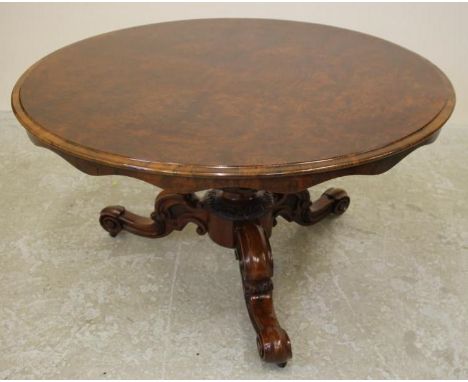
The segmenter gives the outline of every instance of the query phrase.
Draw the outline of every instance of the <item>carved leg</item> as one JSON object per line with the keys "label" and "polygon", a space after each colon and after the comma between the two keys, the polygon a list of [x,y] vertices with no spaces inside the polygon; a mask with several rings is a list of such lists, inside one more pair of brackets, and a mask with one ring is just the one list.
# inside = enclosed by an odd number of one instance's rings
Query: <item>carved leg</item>
{"label": "carved leg", "polygon": [[236,255],[239,260],[245,298],[248,311],[253,326],[257,333],[257,345],[260,357],[267,362],[277,363],[279,367],[284,367],[292,355],[290,340],[285,330],[281,328],[277,320],[273,306],[272,294],[273,286],[271,279],[273,275],[273,264],[270,246],[264,230],[261,226],[254,223],[245,221],[240,223],[236,231],[236,238],[237,244]]}
{"label": "carved leg", "polygon": [[206,210],[202,208],[200,201],[195,194],[173,194],[162,191],[156,199],[155,205],[155,209],[150,218],[140,216],[130,212],[121,206],[112,206],[104,208],[100,214],[100,224],[111,236],[115,237],[121,230],[125,230],[137,235],[154,238],[166,236],[174,230],[182,230],[190,221],[198,226],[197,233],[204,234],[207,232],[207,214]]}
{"label": "carved leg", "polygon": [[307,190],[293,194],[274,194],[275,203],[273,213],[275,217],[281,216],[288,221],[294,221],[299,224],[304,225],[311,225],[316,223],[321,220],[326,216],[331,213],[336,215],[340,215],[346,211],[350,203],[350,199],[344,190],[337,188],[330,188],[323,193],[320,198],[313,202],[310,199],[310,195]]}
{"label": "carved leg", "polygon": [[103,228],[115,237],[122,229],[142,236],[156,238],[165,236],[175,230],[182,230],[190,221],[198,226],[197,231],[200,235],[208,232],[213,242],[228,248],[235,248],[237,259],[239,260],[245,299],[250,318],[257,335],[257,344],[260,356],[264,361],[275,363],[283,368],[292,356],[290,340],[285,330],[280,327],[274,310],[272,296],[273,285],[271,279],[273,275],[273,262],[268,238],[277,216],[305,225],[314,224],[330,213],[341,214],[346,210],[350,202],[346,192],[340,189],[329,189],[317,200],[312,203],[308,191],[291,194],[272,194],[268,192],[245,189],[210,190],[203,199],[199,200],[195,194],[173,194],[163,191],[157,197],[154,211],[149,218],[142,217],[125,210],[123,206],[113,206],[102,209],[100,216],[100,222]]}

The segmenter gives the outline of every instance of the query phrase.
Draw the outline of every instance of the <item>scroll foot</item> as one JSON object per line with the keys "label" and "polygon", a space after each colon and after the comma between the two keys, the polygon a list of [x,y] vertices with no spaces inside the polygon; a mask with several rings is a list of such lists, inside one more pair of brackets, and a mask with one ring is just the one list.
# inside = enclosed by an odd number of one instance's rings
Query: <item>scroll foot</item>
{"label": "scroll foot", "polygon": [[237,244],[236,255],[239,261],[245,299],[251,322],[257,334],[257,344],[259,355],[264,361],[278,364],[278,366],[284,367],[292,355],[290,340],[285,330],[280,327],[274,309],[272,295],[273,285],[271,279],[273,275],[273,264],[270,246],[264,230],[261,226],[251,222],[241,222],[236,232]]}
{"label": "scroll foot", "polygon": [[164,227],[158,222],[150,218],[143,217],[126,210],[123,206],[111,206],[103,209],[100,214],[100,224],[113,238],[123,230],[125,230],[140,236],[151,237],[160,237]]}

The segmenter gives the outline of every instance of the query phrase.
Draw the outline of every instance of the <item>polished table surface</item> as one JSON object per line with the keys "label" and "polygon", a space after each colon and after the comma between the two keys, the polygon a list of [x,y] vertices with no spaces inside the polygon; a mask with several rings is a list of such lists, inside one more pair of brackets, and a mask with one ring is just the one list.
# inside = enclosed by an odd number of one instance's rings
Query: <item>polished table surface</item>
{"label": "polished table surface", "polygon": [[[273,263],[269,239],[278,217],[303,225],[315,224],[330,214],[341,215],[349,207],[350,199],[345,190],[330,188],[312,203],[307,187],[339,176],[357,174],[375,175],[387,171],[417,147],[432,142],[453,111],[455,100],[453,88],[444,74],[426,59],[392,43],[360,33],[328,26],[296,22],[258,19],[207,19],[164,23],[122,30],[87,39],[54,52],[31,67],[17,82],[12,95],[13,109],[34,143],[53,150],[79,169],[91,175],[119,174],[138,178],[165,189],[156,198],[154,210],[149,218],[136,215],[121,206],[106,207],[100,213],[100,225],[113,236],[124,230],[146,237],[160,238],[193,222],[199,234],[207,234],[217,244],[234,249],[239,262],[248,313],[256,332],[259,355],[265,361],[284,366],[292,356],[291,342],[287,333],[279,324],[273,308]],[[194,192],[210,189],[201,200]]]}
{"label": "polished table surface", "polygon": [[[119,168],[139,169],[148,174],[166,174],[194,177],[250,177],[321,173],[372,161],[396,154],[418,145],[435,133],[450,116],[455,98],[451,84],[440,70],[424,58],[394,44],[365,34],[323,25],[286,21],[255,19],[211,19],[161,23],[108,33],[73,44],[55,52],[35,64],[19,81],[13,94],[13,107],[25,127],[42,142],[70,155]],[[153,183],[166,188],[164,181]]]}

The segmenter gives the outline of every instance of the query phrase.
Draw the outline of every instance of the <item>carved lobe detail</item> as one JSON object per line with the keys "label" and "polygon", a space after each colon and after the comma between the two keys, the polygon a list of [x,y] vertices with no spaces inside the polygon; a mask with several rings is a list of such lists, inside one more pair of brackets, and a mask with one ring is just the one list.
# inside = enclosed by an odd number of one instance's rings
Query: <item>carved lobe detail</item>
{"label": "carved lobe detail", "polygon": [[249,198],[237,200],[230,200],[222,195],[226,192],[225,191],[219,190],[211,190],[206,193],[203,202],[210,211],[212,213],[216,214],[225,219],[235,221],[254,220],[266,214],[270,210],[273,203],[272,194],[264,191],[259,191],[251,194]]}

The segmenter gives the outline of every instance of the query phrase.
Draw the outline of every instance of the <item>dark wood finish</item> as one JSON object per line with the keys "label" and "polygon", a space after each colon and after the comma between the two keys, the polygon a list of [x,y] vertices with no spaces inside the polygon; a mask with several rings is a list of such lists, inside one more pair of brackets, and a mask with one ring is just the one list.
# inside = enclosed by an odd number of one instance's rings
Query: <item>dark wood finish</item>
{"label": "dark wood finish", "polygon": [[[162,23],[103,34],[60,49],[36,63],[19,79],[12,93],[12,108],[34,144],[51,149],[77,168],[91,175],[122,175],[137,178],[165,189],[157,197],[151,217],[141,217],[118,205],[101,210],[100,223],[113,237],[123,230],[146,237],[160,238],[193,222],[199,234],[207,233],[216,244],[235,249],[239,261],[247,309],[257,336],[258,351],[263,360],[284,366],[292,355],[289,337],[279,324],[273,308],[272,293],[273,262],[268,239],[278,217],[304,225],[315,224],[331,213],[340,215],[349,207],[350,199],[342,189],[330,189],[312,203],[307,188],[333,178],[352,174],[375,175],[387,171],[416,148],[434,141],[454,109],[455,95],[449,80],[438,68],[420,56],[389,42],[360,33],[328,26],[298,22],[258,19],[211,19]],[[193,192],[210,189],[201,200]]]}

